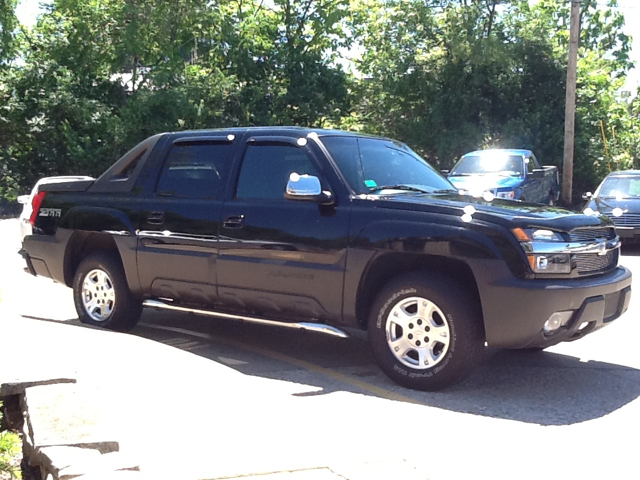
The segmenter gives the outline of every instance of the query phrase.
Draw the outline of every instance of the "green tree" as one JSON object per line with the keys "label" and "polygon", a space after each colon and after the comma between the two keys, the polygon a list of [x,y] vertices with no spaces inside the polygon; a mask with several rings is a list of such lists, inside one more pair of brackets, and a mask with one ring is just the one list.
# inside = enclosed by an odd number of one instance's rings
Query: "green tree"
{"label": "green tree", "polygon": [[[437,164],[448,167],[463,153],[472,149],[488,147],[506,148],[515,147],[532,149],[543,163],[562,165],[567,46],[569,12],[566,3],[559,0],[541,0],[535,4],[522,0],[508,2],[451,0],[447,1],[386,1],[361,0],[356,2],[351,22],[353,34],[362,45],[364,53],[357,67],[365,77],[358,85],[359,93],[355,119],[348,119],[368,131],[390,135],[404,140]],[[616,92],[629,68],[629,38],[621,31],[625,20],[615,9],[615,0],[606,3],[589,0],[583,5],[583,27],[580,53],[575,164],[576,199],[583,189],[599,181],[608,168],[622,168],[630,163],[634,120],[628,107],[616,97]],[[602,135],[601,121],[607,133]]]}
{"label": "green tree", "polygon": [[15,9],[17,5],[17,0],[0,0],[0,67],[7,61],[13,59],[16,53],[15,46],[15,35],[18,23],[15,13]]}

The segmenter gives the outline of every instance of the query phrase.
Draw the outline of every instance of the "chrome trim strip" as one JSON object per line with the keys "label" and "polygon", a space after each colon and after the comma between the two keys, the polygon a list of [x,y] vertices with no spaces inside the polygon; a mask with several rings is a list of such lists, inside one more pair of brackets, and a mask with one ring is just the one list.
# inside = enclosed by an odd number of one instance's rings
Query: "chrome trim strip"
{"label": "chrome trim strip", "polygon": [[617,235],[614,239],[606,240],[603,239],[589,242],[575,242],[571,243],[559,242],[538,242],[534,241],[521,243],[522,247],[527,254],[533,253],[536,254],[567,254],[590,253],[601,255],[605,255],[609,252],[620,247],[620,239]]}
{"label": "chrome trim strip", "polygon": [[192,241],[194,240],[206,242],[217,242],[219,238],[218,236],[208,235],[195,235],[177,232],[172,232],[168,230],[154,231],[149,231],[144,230],[140,231],[137,231],[137,236],[147,238],[156,238],[174,240],[185,240]]}
{"label": "chrome trim strip", "polygon": [[276,321],[253,317],[230,314],[198,309],[188,308],[170,304],[156,300],[144,300],[143,306],[162,309],[193,313],[210,316],[214,316],[236,320],[247,321],[252,323],[308,330],[344,338],[350,337],[347,333],[339,329],[328,325],[304,322],[296,323],[289,323]]}

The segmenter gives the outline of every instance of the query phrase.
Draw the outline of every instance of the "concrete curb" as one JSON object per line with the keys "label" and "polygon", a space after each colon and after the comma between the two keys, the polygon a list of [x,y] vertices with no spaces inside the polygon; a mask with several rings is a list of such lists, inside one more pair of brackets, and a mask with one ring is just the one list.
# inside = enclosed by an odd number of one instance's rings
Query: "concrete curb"
{"label": "concrete curb", "polygon": [[38,381],[4,383],[0,385],[1,398],[11,395],[19,396],[22,419],[16,419],[14,415],[10,420],[12,426],[22,425],[23,455],[32,467],[39,469],[41,478],[45,480],[95,479],[144,478],[140,472],[139,462],[119,452],[118,435],[105,412],[100,409],[100,403],[91,399],[93,392],[78,388],[74,379],[63,378]]}

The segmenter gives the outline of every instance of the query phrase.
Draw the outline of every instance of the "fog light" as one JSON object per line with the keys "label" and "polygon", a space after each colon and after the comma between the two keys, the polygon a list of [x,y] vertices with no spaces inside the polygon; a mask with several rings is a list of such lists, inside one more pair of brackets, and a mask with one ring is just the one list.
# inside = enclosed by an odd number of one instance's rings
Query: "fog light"
{"label": "fog light", "polygon": [[548,335],[555,332],[560,328],[566,325],[570,319],[574,311],[562,311],[560,312],[554,312],[545,323],[543,327],[544,335]]}

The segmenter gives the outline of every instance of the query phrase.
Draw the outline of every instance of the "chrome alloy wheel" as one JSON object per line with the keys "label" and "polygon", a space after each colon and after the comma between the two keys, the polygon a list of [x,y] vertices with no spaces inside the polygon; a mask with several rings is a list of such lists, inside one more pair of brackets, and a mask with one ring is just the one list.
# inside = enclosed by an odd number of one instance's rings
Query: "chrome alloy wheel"
{"label": "chrome alloy wheel", "polygon": [[82,287],[82,300],[84,308],[89,316],[94,320],[100,322],[108,320],[114,310],[116,300],[113,282],[109,275],[104,271],[99,269],[93,269],[85,276]]}
{"label": "chrome alloy wheel", "polygon": [[433,367],[443,360],[449,348],[451,340],[450,330],[444,314],[440,308],[432,302],[422,297],[409,297],[399,302],[390,312],[386,321],[386,333],[388,346],[397,359],[406,366],[415,369],[428,369]]}

